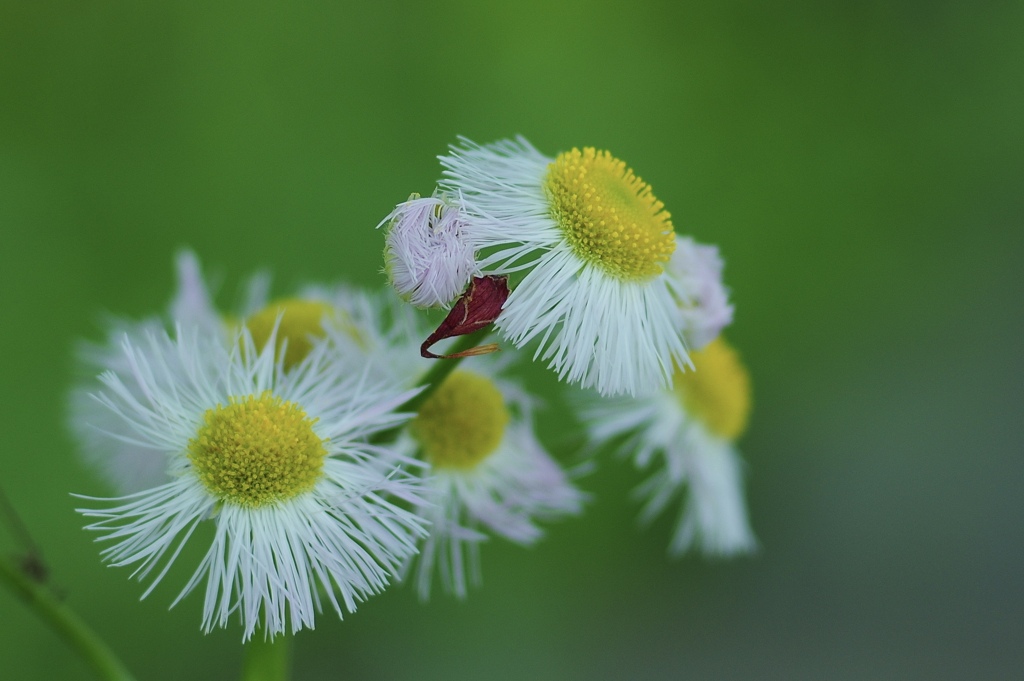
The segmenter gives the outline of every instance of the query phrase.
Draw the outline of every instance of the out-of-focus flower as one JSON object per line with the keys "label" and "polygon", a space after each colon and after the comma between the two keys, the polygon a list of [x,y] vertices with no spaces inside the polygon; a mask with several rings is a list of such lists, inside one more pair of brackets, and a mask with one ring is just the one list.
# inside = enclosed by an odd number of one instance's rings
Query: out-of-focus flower
{"label": "out-of-focus flower", "polygon": [[716,246],[695,243],[690,237],[676,237],[677,246],[668,267],[672,276],[683,283],[679,290],[689,292],[689,298],[679,301],[682,328],[689,348],[698,351],[719,336],[722,330],[732,322],[734,310],[728,299],[728,291],[723,283],[722,276],[723,263]]}
{"label": "out-of-focus flower", "polygon": [[490,533],[523,545],[531,545],[543,535],[538,520],[551,520],[580,513],[584,498],[534,436],[529,398],[512,385],[503,385],[480,372],[457,370],[422,404],[401,443],[420,452],[430,467],[425,483],[431,491],[418,511],[431,523],[430,533],[415,561],[415,583],[421,598],[428,599],[435,570],[445,591],[465,598],[468,584],[480,582],[479,544]]}
{"label": "out-of-focus flower", "polygon": [[661,513],[671,501],[683,496],[682,508],[669,551],[677,556],[694,547],[705,554],[725,556],[753,551],[757,543],[750,528],[743,494],[742,463],[734,443],[745,430],[750,408],[750,383],[748,375],[734,350],[720,337],[701,350],[691,353],[695,370],[676,375],[674,388],[649,397],[634,399],[617,398],[594,403],[584,412],[590,439],[597,445],[622,437],[621,452],[632,457],[639,468],[654,468],[653,474],[637,489],[637,496],[646,502],[640,519],[648,521]]}

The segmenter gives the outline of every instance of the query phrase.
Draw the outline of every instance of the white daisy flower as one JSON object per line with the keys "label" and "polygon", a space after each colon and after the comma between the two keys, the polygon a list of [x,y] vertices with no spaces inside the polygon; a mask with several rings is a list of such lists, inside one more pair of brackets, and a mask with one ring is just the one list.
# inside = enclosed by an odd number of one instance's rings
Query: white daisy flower
{"label": "white daisy flower", "polygon": [[467,583],[478,585],[481,579],[479,545],[490,533],[522,545],[532,545],[544,534],[536,521],[556,519],[580,513],[584,498],[534,436],[529,397],[511,384],[497,382],[483,373],[458,369],[449,375],[442,385],[425,400],[400,444],[420,452],[431,468],[425,484],[433,491],[417,511],[431,522],[431,530],[414,565],[416,586],[421,599],[428,599],[436,570],[444,590],[461,598],[467,595]]}
{"label": "white daisy flower", "polygon": [[691,350],[701,349],[718,336],[722,330],[732,322],[734,310],[728,299],[728,291],[722,281],[723,262],[716,246],[699,244],[690,238],[676,236],[676,249],[668,266],[671,276],[682,282],[681,290],[690,292],[689,297],[681,301],[680,313],[685,337]]}
{"label": "white daisy flower", "polygon": [[597,445],[625,437],[620,452],[632,456],[638,468],[655,468],[654,474],[637,489],[637,496],[646,501],[640,519],[647,522],[661,513],[671,501],[682,496],[684,500],[670,547],[671,554],[679,555],[694,547],[706,555],[726,556],[754,551],[756,540],[749,525],[743,493],[742,463],[734,444],[745,428],[750,408],[749,377],[734,350],[720,338],[691,354],[695,370],[676,375],[674,388],[652,396],[636,399],[616,398],[592,405],[585,413],[589,437]]}
{"label": "white daisy flower", "polygon": [[670,216],[645,183],[610,153],[589,148],[575,149],[550,159],[521,138],[480,146],[466,140],[439,159],[445,169],[440,191],[461,198],[466,240],[481,255],[480,270],[492,274],[522,274],[495,325],[519,348],[534,339],[540,340],[536,354],[565,380],[596,388],[603,394],[643,393],[670,385],[674,366],[685,366],[689,363],[679,322],[679,306],[694,295],[667,267],[677,246]]}
{"label": "white daisy flower", "polygon": [[169,482],[119,499],[93,499],[101,508],[78,509],[95,522],[87,526],[111,544],[102,554],[112,565],[135,565],[134,576],[152,581],[144,596],[159,583],[200,524],[209,521],[215,534],[204,558],[174,603],[205,581],[202,629],[224,626],[236,612],[247,640],[259,628],[265,636],[311,628],[325,598],[338,614],[355,611],[357,602],[384,589],[390,576],[415,550],[416,541],[425,533],[422,519],[402,507],[423,504],[419,482],[405,467],[418,465],[389,450],[368,444],[367,437],[405,422],[407,415],[394,413],[415,391],[399,391],[362,373],[338,370],[325,343],[316,344],[299,363],[286,372],[274,331],[261,351],[246,328],[225,345],[217,335],[179,331],[174,339],[164,332],[151,333],[141,345],[126,336],[122,345],[123,359],[101,376],[104,389],[93,398],[123,424],[111,435],[165,459]]}
{"label": "white daisy flower", "polygon": [[385,255],[385,271],[394,289],[406,300],[417,307],[448,307],[466,288],[472,277],[478,273],[474,249],[465,239],[462,213],[456,204],[439,195],[424,198],[414,193],[408,201],[399,204],[377,227],[387,224]]}

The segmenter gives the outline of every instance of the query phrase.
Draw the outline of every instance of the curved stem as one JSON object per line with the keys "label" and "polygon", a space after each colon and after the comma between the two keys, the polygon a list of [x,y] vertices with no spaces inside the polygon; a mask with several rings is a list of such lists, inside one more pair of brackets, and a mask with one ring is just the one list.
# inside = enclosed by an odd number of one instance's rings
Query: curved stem
{"label": "curved stem", "polygon": [[[448,376],[458,365],[464,357],[436,359],[434,366],[418,381],[417,386],[424,386],[423,390],[397,408],[397,412],[416,413],[434,391],[436,391]],[[474,332],[460,337],[446,352],[454,354],[479,346],[490,332],[490,327]],[[378,433],[371,438],[371,442],[378,444],[392,441],[405,426],[401,425]]]}
{"label": "curved stem", "polygon": [[0,562],[0,583],[6,586],[22,600],[91,667],[98,677],[111,681],[135,681],[134,677],[101,638],[69,607],[52,594],[44,585],[31,579],[7,557],[1,557]]}
{"label": "curved stem", "polygon": [[[399,407],[398,412],[417,412],[430,396],[454,370],[464,357],[436,359],[434,366],[419,380],[418,385],[425,386],[422,391]],[[446,350],[446,354],[454,355],[481,345],[490,332],[490,327],[489,327],[459,337],[452,347]]]}
{"label": "curved stem", "polygon": [[291,637],[282,634],[272,639],[264,639],[259,637],[260,631],[245,645],[244,660],[242,670],[242,681],[286,681],[289,677],[289,668],[291,644]]}

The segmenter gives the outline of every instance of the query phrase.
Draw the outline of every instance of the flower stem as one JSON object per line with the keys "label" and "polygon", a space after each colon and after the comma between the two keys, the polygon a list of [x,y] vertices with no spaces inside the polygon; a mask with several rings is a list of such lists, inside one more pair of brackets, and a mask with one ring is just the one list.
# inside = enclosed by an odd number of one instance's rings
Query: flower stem
{"label": "flower stem", "polygon": [[98,677],[110,681],[134,681],[134,677],[98,635],[69,607],[63,603],[43,584],[32,579],[7,557],[0,557],[0,583],[6,586],[31,608],[48,625],[91,667]]}
{"label": "flower stem", "polygon": [[[438,359],[432,367],[417,383],[417,387],[423,386],[423,390],[397,408],[397,412],[416,413],[433,392],[437,390],[447,377],[458,365],[464,357]],[[460,337],[446,352],[454,354],[476,347],[485,339],[489,332],[489,327]],[[401,425],[375,434],[370,440],[374,444],[388,443],[393,441],[405,426]]]}
{"label": "flower stem", "polygon": [[[433,392],[437,390],[447,377],[458,365],[464,357],[453,357],[449,358],[438,359],[430,370],[419,380],[418,385],[425,386],[423,390],[398,408],[399,412],[417,412]],[[490,332],[490,327],[488,327],[459,337],[457,341],[445,352],[449,355],[455,355],[480,345]]]}
{"label": "flower stem", "polygon": [[261,638],[261,632],[257,631],[255,636],[246,644],[242,672],[242,681],[286,681],[289,677],[289,668],[291,645],[291,637],[284,635],[279,635],[272,639]]}

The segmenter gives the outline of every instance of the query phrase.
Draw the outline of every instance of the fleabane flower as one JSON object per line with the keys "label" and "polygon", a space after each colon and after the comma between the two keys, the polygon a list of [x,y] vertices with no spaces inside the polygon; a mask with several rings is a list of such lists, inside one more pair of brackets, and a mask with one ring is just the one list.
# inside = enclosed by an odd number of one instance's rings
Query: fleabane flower
{"label": "fleabane flower", "polygon": [[722,277],[723,263],[717,247],[698,243],[688,237],[677,236],[675,251],[668,265],[670,275],[683,284],[679,287],[685,297],[679,301],[681,324],[688,347],[693,350],[701,349],[720,335],[721,331],[733,321],[734,307],[729,303],[728,290],[724,285]]}
{"label": "fleabane flower", "polygon": [[529,397],[514,386],[496,381],[486,373],[457,369],[423,403],[399,444],[418,451],[431,468],[426,479],[428,502],[417,509],[431,524],[430,533],[411,567],[419,597],[428,599],[436,571],[444,590],[461,598],[467,595],[467,584],[477,585],[481,579],[479,546],[491,533],[521,545],[533,545],[544,533],[537,523],[580,513],[584,498],[534,436]]}
{"label": "fleabane flower", "polygon": [[423,308],[446,307],[463,292],[474,274],[478,273],[475,251],[465,238],[463,215],[457,204],[443,196],[421,197],[414,193],[407,201],[399,204],[378,226],[387,225],[385,255],[385,271],[396,292],[413,305]]}
{"label": "fleabane flower", "polygon": [[316,344],[294,367],[286,371],[274,330],[261,350],[244,326],[230,343],[200,330],[150,333],[141,344],[126,337],[120,349],[124,357],[100,377],[104,388],[92,398],[121,423],[116,436],[163,459],[169,482],[115,499],[90,498],[91,507],[78,510],[92,522],[86,527],[110,545],[101,554],[111,565],[136,567],[133,576],[151,581],[144,597],[157,585],[200,525],[210,522],[213,536],[205,555],[176,601],[204,583],[202,628],[207,632],[237,615],[246,640],[259,630],[265,637],[312,627],[325,599],[339,615],[356,610],[356,603],[383,589],[396,569],[415,552],[418,539],[425,533],[421,519],[403,507],[421,505],[420,482],[408,469],[419,465],[390,450],[366,443],[374,433],[397,426],[408,418],[395,410],[415,393],[373,380],[368,373],[334,365],[325,343]]}
{"label": "fleabane flower", "polygon": [[519,348],[536,338],[540,343],[535,354],[567,381],[593,387],[603,394],[639,394],[670,386],[674,367],[689,364],[679,320],[680,303],[694,295],[668,268],[677,244],[670,216],[645,182],[611,153],[592,148],[574,149],[550,159],[521,138],[481,146],[465,140],[440,159],[445,172],[439,190],[460,198],[467,241],[478,254],[481,272],[521,275],[495,324]]}
{"label": "fleabane flower", "polygon": [[670,553],[678,555],[694,548],[707,555],[727,556],[754,551],[757,543],[749,524],[743,493],[743,464],[734,445],[745,429],[750,409],[750,383],[748,375],[734,350],[720,337],[701,350],[690,353],[695,369],[676,375],[674,387],[659,394],[637,399],[614,398],[591,406],[585,413],[589,437],[597,445],[622,437],[621,453],[632,456],[637,467],[655,471],[635,492],[645,503],[641,515],[641,521],[649,521],[661,513],[674,499],[683,498],[680,514],[670,545]]}

